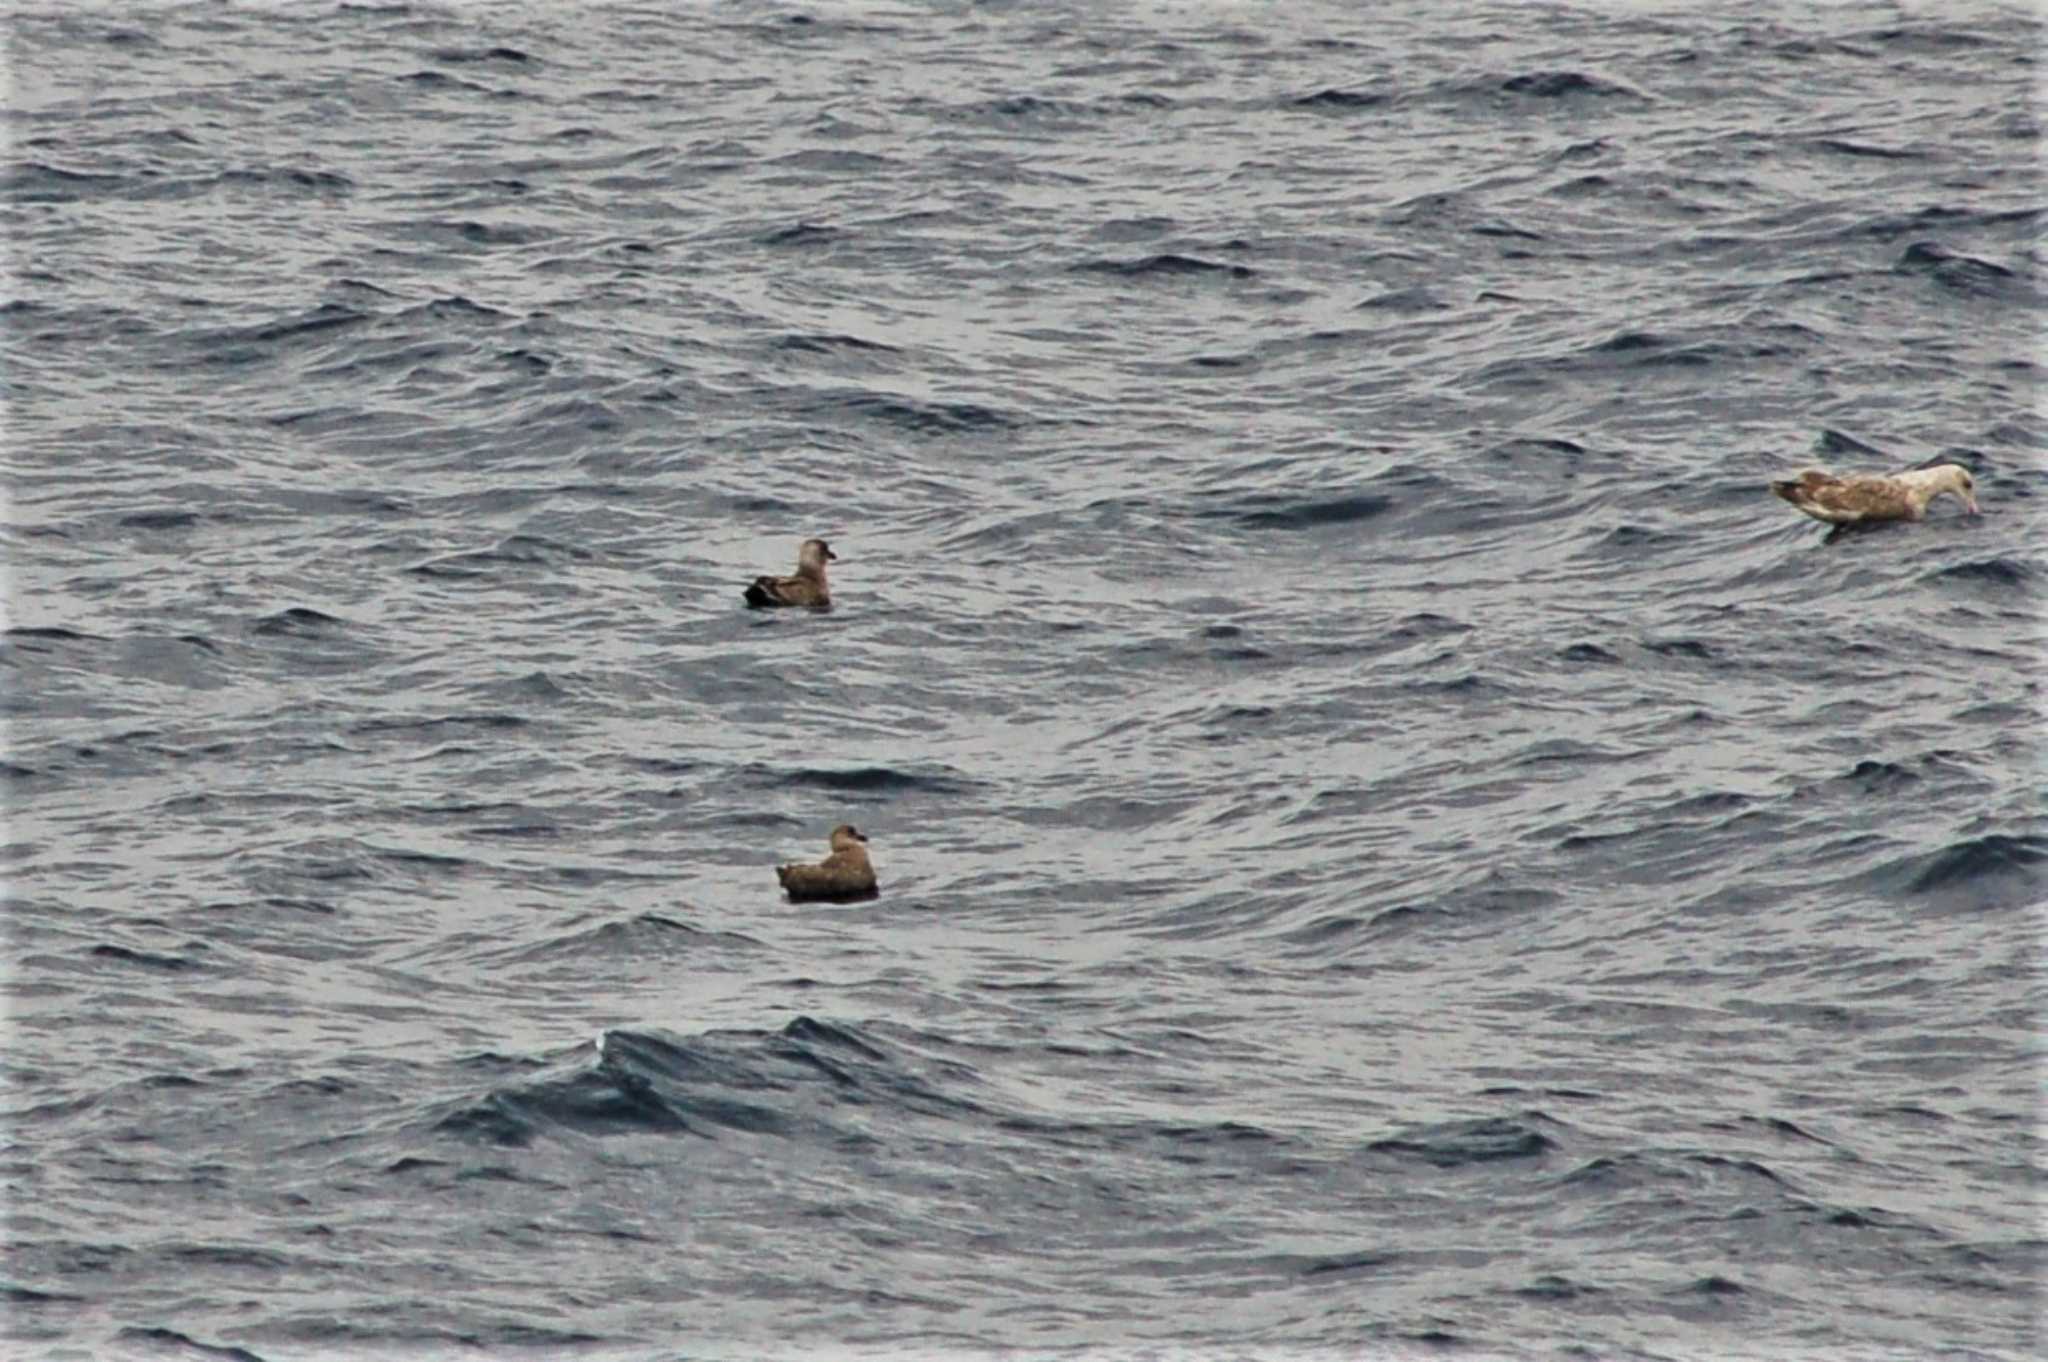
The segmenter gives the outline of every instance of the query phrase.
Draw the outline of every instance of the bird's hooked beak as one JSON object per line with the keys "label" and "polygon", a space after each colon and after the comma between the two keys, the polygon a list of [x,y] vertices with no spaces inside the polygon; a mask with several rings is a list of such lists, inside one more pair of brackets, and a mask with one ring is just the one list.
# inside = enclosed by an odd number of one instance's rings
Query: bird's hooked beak
{"label": "bird's hooked beak", "polygon": [[837,561],[838,557],[834,551],[827,546],[823,549],[824,557],[827,561]]}

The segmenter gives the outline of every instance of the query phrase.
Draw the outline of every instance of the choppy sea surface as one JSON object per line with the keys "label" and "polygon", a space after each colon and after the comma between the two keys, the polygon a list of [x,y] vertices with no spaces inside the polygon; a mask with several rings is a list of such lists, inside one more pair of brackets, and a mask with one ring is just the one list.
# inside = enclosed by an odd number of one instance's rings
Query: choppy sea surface
{"label": "choppy sea surface", "polygon": [[[5,761],[4,1350],[17,1357],[1173,1357],[2028,1358],[2042,1350],[2042,1060],[2044,423],[2040,16],[2028,5],[903,4],[63,6],[29,2],[4,16]],[[1890,471],[1937,458],[1972,469],[1984,510],[1833,538],[1764,490],[1805,467]],[[868,832],[883,892],[847,907],[787,904],[772,866],[819,856],[835,822]],[[833,610],[748,612],[739,591],[817,534],[834,544]]]}

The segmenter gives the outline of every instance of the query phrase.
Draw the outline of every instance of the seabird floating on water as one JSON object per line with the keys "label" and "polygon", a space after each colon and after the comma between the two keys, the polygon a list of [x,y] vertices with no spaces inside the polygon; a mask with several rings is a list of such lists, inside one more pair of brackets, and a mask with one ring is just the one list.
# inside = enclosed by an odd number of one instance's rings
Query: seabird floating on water
{"label": "seabird floating on water", "polygon": [[1806,471],[1796,480],[1770,482],[1772,492],[1811,517],[1836,526],[1923,518],[1932,499],[1944,493],[1955,495],[1972,515],[1979,513],[1972,475],[1960,465],[1949,463],[1888,475],[1839,477],[1817,470]]}
{"label": "seabird floating on water", "polygon": [[877,892],[877,880],[866,850],[867,838],[851,825],[841,824],[830,833],[831,854],[818,864],[785,864],[775,868],[779,881],[792,902],[813,901],[845,901],[873,897]]}
{"label": "seabird floating on water", "polygon": [[758,577],[745,590],[744,597],[748,606],[756,608],[786,606],[822,607],[831,605],[825,564],[837,558],[824,539],[812,538],[804,541],[799,549],[796,574],[780,577],[765,575]]}

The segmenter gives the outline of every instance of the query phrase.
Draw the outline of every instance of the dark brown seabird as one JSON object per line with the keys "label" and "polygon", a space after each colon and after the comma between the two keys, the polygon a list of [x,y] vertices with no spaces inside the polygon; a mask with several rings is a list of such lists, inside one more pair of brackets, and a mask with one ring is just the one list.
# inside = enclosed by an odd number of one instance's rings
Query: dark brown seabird
{"label": "dark brown seabird", "polygon": [[837,558],[825,540],[813,538],[804,541],[799,549],[796,574],[781,577],[765,575],[758,577],[745,589],[744,598],[748,606],[756,608],[789,606],[822,607],[831,605],[825,565]]}
{"label": "dark brown seabird", "polygon": [[1934,497],[1950,493],[1963,503],[1969,515],[1979,514],[1972,475],[1960,465],[1950,463],[1889,475],[1835,476],[1816,470],[1805,471],[1797,480],[1771,482],[1769,490],[1809,516],[1835,526],[1922,519]]}
{"label": "dark brown seabird", "polygon": [[851,825],[841,824],[830,833],[831,854],[818,864],[784,864],[775,868],[779,881],[792,902],[817,901],[849,901],[874,897],[877,892],[877,880],[866,850],[867,838]]}

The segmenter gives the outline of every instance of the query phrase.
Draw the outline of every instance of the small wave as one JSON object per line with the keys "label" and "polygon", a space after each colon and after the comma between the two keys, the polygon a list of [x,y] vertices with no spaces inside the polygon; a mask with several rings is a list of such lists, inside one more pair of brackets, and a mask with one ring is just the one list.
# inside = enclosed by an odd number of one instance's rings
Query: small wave
{"label": "small wave", "polygon": [[1884,457],[1883,451],[1840,430],[1833,428],[1823,428],[1814,445],[1814,451],[1817,455],[1834,457],[1847,456],[1874,458]]}
{"label": "small wave", "polygon": [[1579,664],[1596,665],[1615,665],[1621,663],[1621,658],[1603,647],[1592,643],[1582,642],[1571,645],[1563,650],[1559,655],[1562,660]]}
{"label": "small wave", "polygon": [[774,342],[778,349],[815,353],[832,353],[843,350],[901,353],[898,347],[841,333],[788,333]]}
{"label": "small wave", "polygon": [[[1272,651],[1252,644],[1231,642],[1232,636],[1213,635],[1205,631],[1204,640],[1214,645],[1206,650],[1207,656],[1214,661],[1248,663],[1271,660]],[[1235,724],[1247,719],[1256,720],[1270,716],[1271,710],[1262,706],[1233,706],[1211,714],[1207,723]],[[1207,741],[1229,741],[1225,732],[1212,729],[1204,735]]]}
{"label": "small wave", "polygon": [[1662,656],[1681,657],[1698,661],[1715,661],[1718,656],[1711,646],[1700,640],[1679,638],[1675,639],[1645,639],[1643,645],[1647,650]]}
{"label": "small wave", "polygon": [[122,517],[117,523],[122,527],[156,531],[166,531],[188,529],[197,525],[201,518],[194,512],[166,509],[133,513]]}
{"label": "small wave", "polygon": [[264,344],[316,334],[354,325],[370,319],[370,314],[336,303],[325,303],[311,311],[286,319],[228,333],[228,337],[236,341]]}
{"label": "small wave", "polygon": [[1358,303],[1355,309],[1407,314],[1448,310],[1452,305],[1421,285],[1389,291]]}
{"label": "small wave", "polygon": [[1073,267],[1076,272],[1101,274],[1130,278],[1218,275],[1239,279],[1252,278],[1256,271],[1247,266],[1219,263],[1171,252],[1157,254],[1130,261],[1101,260],[1082,263]]}
{"label": "small wave", "polygon": [[1557,1180],[1559,1185],[1602,1189],[1603,1193],[1620,1185],[1632,1185],[1657,1176],[1649,1161],[1638,1155],[1626,1154],[1618,1156],[1598,1156],[1572,1168]]}
{"label": "small wave", "polygon": [[1557,1147],[1554,1141],[1537,1129],[1526,1119],[1493,1117],[1412,1128],[1404,1133],[1370,1142],[1365,1148],[1375,1152],[1416,1159],[1443,1168],[1504,1160],[1540,1157]]}
{"label": "small wave", "polygon": [[837,395],[829,401],[840,410],[921,435],[957,435],[1014,427],[1021,424],[1018,419],[998,409],[973,403],[924,401],[902,396],[861,392]]}
{"label": "small wave", "polygon": [[550,702],[567,699],[573,692],[545,672],[536,671],[520,676],[492,682],[472,690],[477,697],[501,700]]}
{"label": "small wave", "polygon": [[1944,286],[1963,293],[2004,295],[2016,291],[2019,282],[2013,270],[1987,260],[1950,251],[1936,243],[1924,241],[1911,244],[1893,265],[1894,272],[1905,274],[1925,274]]}
{"label": "small wave", "polygon": [[1494,218],[1472,223],[1468,229],[1472,234],[1484,237],[1531,241],[1541,241],[1546,239],[1544,234],[1531,229],[1521,227],[1504,219]]}
{"label": "small wave", "polygon": [[[82,1301],[85,1297],[74,1294],[40,1290],[13,1283],[0,1283],[0,1302],[23,1305]],[[15,1326],[19,1328],[19,1316]]]}
{"label": "small wave", "polygon": [[525,51],[505,46],[494,46],[489,48],[443,48],[430,53],[434,60],[453,65],[496,62],[501,63],[526,64],[534,60]]}
{"label": "small wave", "polygon": [[468,244],[480,246],[521,246],[549,240],[555,235],[553,231],[537,226],[512,223],[495,223],[470,219],[461,219],[450,221],[435,220],[421,223],[419,228],[430,235],[456,239]]}
{"label": "small wave", "polygon": [[1171,233],[1181,224],[1174,218],[1162,216],[1144,216],[1125,218],[1111,218],[1097,225],[1090,234],[1095,240],[1111,243],[1125,244],[1154,239]]}
{"label": "small wave", "polygon": [[1296,947],[1313,948],[1313,953],[1319,955],[1331,944],[1355,936],[1367,929],[1368,925],[1377,926],[1389,919],[1398,921],[1420,917],[1418,910],[1403,907],[1388,910],[1368,919],[1349,913],[1328,914],[1317,918],[1303,926],[1281,934],[1281,939]]}
{"label": "small wave", "polygon": [[1893,791],[1918,783],[1921,777],[1905,767],[1876,759],[1864,759],[1839,779],[1854,786],[1862,793],[1871,794]]}
{"label": "small wave", "polygon": [[1871,30],[1854,36],[1864,41],[1883,44],[1896,50],[1911,50],[1935,53],[1947,53],[1962,49],[1975,49],[1988,45],[1992,40],[1963,28],[1942,26],[1937,24],[1922,24],[1910,27],[1902,26]]}
{"label": "small wave", "polygon": [[1665,807],[1664,812],[1678,816],[1717,816],[1745,811],[1754,803],[1751,797],[1738,792],[1721,790],[1682,796]]}
{"label": "small wave", "polygon": [[[623,1342],[588,1333],[515,1323],[468,1324],[455,1328],[407,1319],[403,1310],[367,1311],[356,1317],[339,1315],[330,1307],[318,1307],[269,1323],[265,1331],[294,1345],[293,1354],[323,1358],[374,1357],[555,1357],[575,1355],[573,1351]],[[605,1233],[605,1239],[633,1242],[632,1237]],[[401,5],[400,12],[411,12],[413,6]]]}
{"label": "small wave", "polygon": [[1565,70],[1523,73],[1502,80],[1497,88],[1506,93],[1545,99],[1559,99],[1577,97],[1608,97],[1621,96],[1639,99],[1645,98],[1642,92],[1622,82],[1595,77],[1581,72]]}
{"label": "small wave", "polygon": [[1365,1271],[1379,1271],[1402,1263],[1407,1255],[1397,1251],[1365,1251],[1318,1257],[1309,1260],[1300,1267],[1300,1276],[1312,1278]]}
{"label": "small wave", "polygon": [[555,360],[549,356],[524,348],[514,348],[501,351],[492,356],[493,363],[519,376],[536,377],[550,373],[555,366]]}
{"label": "small wave", "polygon": [[1970,233],[1977,230],[2034,225],[2048,209],[2026,208],[1999,210],[1979,210],[1946,204],[1932,204],[1908,213],[1878,214],[1851,228],[1854,235],[1872,237],[1882,241],[1939,231]]}
{"label": "small wave", "polygon": [[272,1272],[291,1266],[291,1261],[285,1254],[264,1248],[235,1244],[184,1243],[167,1246],[160,1251],[177,1263],[252,1269],[257,1271]]}
{"label": "small wave", "polygon": [[351,178],[339,172],[303,169],[294,167],[274,168],[265,167],[224,171],[213,181],[217,185],[274,188],[332,196],[352,193],[357,186]]}
{"label": "small wave", "polygon": [[345,625],[346,621],[312,608],[294,606],[259,619],[252,627],[252,632],[264,636],[305,636],[322,634]]}
{"label": "small wave", "polygon": [[545,1080],[532,1086],[491,1093],[483,1099],[448,1114],[436,1124],[436,1130],[461,1139],[481,1141],[501,1147],[527,1147],[554,1125],[590,1135],[635,1132],[684,1134],[699,1133],[684,1115],[656,1094],[647,1079],[616,1067],[614,1057],[622,1032],[612,1031],[598,1068],[564,1079]]}
{"label": "small wave", "polygon": [[1522,883],[1494,871],[1489,871],[1473,883],[1457,887],[1443,894],[1434,906],[1437,910],[1464,917],[1503,914],[1524,914],[1555,906],[1563,897],[1556,891]]}
{"label": "small wave", "polygon": [[1271,493],[1258,493],[1244,498],[1236,505],[1198,512],[1201,518],[1227,518],[1249,529],[1298,531],[1359,522],[1382,514],[1393,507],[1393,498],[1378,494],[1363,493],[1311,498],[1293,498]]}
{"label": "small wave", "polygon": [[1221,371],[1246,370],[1258,367],[1259,360],[1252,354],[1232,355],[1200,355],[1185,361],[1189,368],[1204,371]]}
{"label": "small wave", "polygon": [[780,169],[798,171],[806,174],[876,176],[896,164],[890,158],[870,153],[840,149],[807,149],[776,158],[771,164]]}
{"label": "small wave", "polygon": [[760,244],[773,247],[807,246],[826,243],[840,239],[845,234],[841,228],[804,222],[799,222],[771,232],[760,238]]}
{"label": "small wave", "polygon": [[1979,258],[1952,252],[1934,242],[1924,241],[1910,244],[1895,264],[1895,268],[1903,271],[1939,269],[1944,266],[1958,266],[2000,278],[2011,278],[2014,272],[2007,268]]}
{"label": "small wave", "polygon": [[968,121],[1010,128],[1028,124],[1047,129],[1088,125],[1125,113],[1143,113],[1174,106],[1170,98],[1152,91],[1132,91],[1085,102],[1024,94],[1010,95],[958,105],[947,105],[915,98],[907,102],[910,108],[948,122]]}
{"label": "small wave", "polygon": [[1614,182],[1609,176],[1598,174],[1587,174],[1559,184],[1547,191],[1548,196],[1569,199],[1601,196],[1614,187]]}
{"label": "small wave", "polygon": [[265,1362],[261,1356],[239,1346],[204,1343],[176,1330],[164,1327],[127,1326],[121,1329],[115,1337],[123,1343],[146,1347],[152,1355],[180,1355],[223,1360],[227,1362]]}
{"label": "small wave", "polygon": [[[1573,350],[1539,357],[1496,360],[1482,365],[1470,373],[1468,381],[1527,389],[1549,386],[1559,374],[1604,373],[1620,366],[1635,370],[1694,369],[1722,366],[1744,366],[1805,350],[1805,342],[1798,331],[1771,332],[1752,330],[1719,338],[1685,340],[1629,327],[1599,342]],[[1760,338],[1772,334],[1785,335],[1785,343]]]}
{"label": "small wave", "polygon": [[1547,738],[1534,741],[1519,749],[1507,760],[1510,767],[1537,766],[1559,763],[1574,765],[1586,763],[1607,763],[1629,759],[1631,754],[1624,750],[1617,750],[1570,738]]}
{"label": "small wave", "polygon": [[1908,1217],[1891,1213],[1872,1207],[1860,1211],[1849,1207],[1823,1208],[1825,1224],[1839,1228],[1896,1231],[1902,1230],[1932,1233]]}
{"label": "small wave", "polygon": [[1022,119],[1067,112],[1072,106],[1063,101],[1024,95],[1004,97],[973,106],[976,111],[1004,119]]}
{"label": "small wave", "polygon": [[1591,351],[1599,353],[1626,353],[1667,349],[1674,343],[1667,338],[1650,332],[1630,330],[1624,330],[1590,347]]}
{"label": "small wave", "polygon": [[2039,577],[2041,571],[2029,562],[2003,557],[1968,562],[1939,569],[1927,575],[1923,582],[1951,581],[2016,589],[2026,588]]}
{"label": "small wave", "polygon": [[1760,1178],[1773,1184],[1784,1185],[1784,1179],[1759,1161],[1747,1158],[1732,1158],[1720,1155],[1699,1153],[1686,1156],[1688,1162],[1715,1169],[1728,1169],[1747,1178]]}
{"label": "small wave", "polygon": [[1688,537],[1683,534],[1648,526],[1628,524],[1611,528],[1597,540],[1574,554],[1574,559],[1602,560],[1615,557],[1634,558],[1687,543]]}
{"label": "small wave", "polygon": [[1820,39],[1800,38],[1777,40],[1774,29],[1771,35],[1759,36],[1743,32],[1738,45],[1744,48],[1762,48],[1772,55],[1788,61],[1801,62],[1818,57],[1843,56],[1860,59],[1867,59],[1875,55],[1874,50],[1836,39]]}
{"label": "small wave", "polygon": [[594,562],[598,556],[592,551],[572,543],[538,535],[515,533],[500,541],[493,551],[500,559],[518,563],[553,563],[565,560],[575,563]]}
{"label": "small wave", "polygon": [[1906,888],[1916,894],[1961,888],[1982,889],[1988,899],[2006,900],[2008,896],[1997,891],[2015,880],[2021,888],[2041,888],[2048,875],[2040,868],[2048,859],[2048,836],[1993,834],[1967,840],[1913,860],[1914,873]]}
{"label": "small wave", "polygon": [[1404,690],[1425,694],[1478,697],[1483,694],[1506,694],[1509,688],[1477,671],[1450,678],[1407,681],[1403,686]]}
{"label": "small wave", "polygon": [[1403,644],[1471,631],[1474,626],[1450,617],[1426,611],[1408,615],[1397,621],[1384,635],[1388,641]]}
{"label": "small wave", "polygon": [[426,717],[405,717],[365,720],[352,724],[347,731],[354,735],[369,735],[404,732],[436,733],[449,729],[507,730],[525,727],[530,721],[521,716],[495,713],[482,713]]}
{"label": "small wave", "polygon": [[800,1015],[785,1025],[781,1034],[788,1039],[829,1046],[850,1051],[871,1060],[882,1061],[886,1059],[884,1052],[869,1044],[850,1028],[816,1020],[808,1016]]}
{"label": "small wave", "polygon": [[725,947],[758,947],[758,942],[741,934],[708,930],[660,913],[647,912],[622,920],[609,921],[518,947],[499,958],[510,964],[555,963],[572,958],[627,959],[676,959],[704,955]]}
{"label": "small wave", "polygon": [[1498,460],[1516,462],[1533,459],[1549,462],[1561,459],[1569,464],[1588,453],[1586,447],[1568,439],[1556,438],[1529,438],[1525,437],[1502,442],[1489,448],[1486,453]]}
{"label": "small wave", "polygon": [[560,837],[564,830],[557,825],[538,823],[521,823],[523,824],[479,825],[466,829],[466,835],[474,837],[519,841],[545,840]]}
{"label": "small wave", "polygon": [[580,546],[536,535],[516,534],[507,537],[490,549],[448,555],[415,565],[406,570],[414,575],[460,579],[486,576],[503,567],[555,567],[593,561],[598,555]]}
{"label": "small wave", "polygon": [[91,948],[90,955],[96,958],[159,971],[175,972],[201,968],[201,962],[181,956],[165,955],[109,944],[100,944]]}
{"label": "small wave", "polygon": [[462,295],[454,294],[408,307],[397,314],[398,320],[411,324],[457,320],[496,321],[505,319],[508,314],[497,308],[475,302]]}
{"label": "small wave", "polygon": [[1566,852],[1575,852],[1632,843],[1652,832],[1662,830],[1658,828],[1631,828],[1626,830],[1610,832],[1568,834],[1555,843],[1558,850]]}
{"label": "small wave", "polygon": [[1805,1129],[1795,1122],[1783,1117],[1742,1117],[1745,1123],[1760,1124],[1772,1133],[1800,1141],[1828,1145],[1833,1143]]}
{"label": "small wave", "polygon": [[51,642],[94,642],[103,641],[99,636],[61,626],[18,626],[0,630],[0,636],[11,643],[24,644]]}
{"label": "small wave", "polygon": [[483,94],[490,93],[485,86],[432,70],[419,70],[399,78],[405,82],[425,88]]}
{"label": "small wave", "polygon": [[974,789],[975,781],[947,767],[934,771],[919,771],[887,766],[840,768],[803,767],[791,770],[751,764],[743,769],[749,773],[764,776],[775,783],[863,793],[888,792],[925,792],[939,794],[958,794]]}
{"label": "small wave", "polygon": [[1952,1118],[1943,1112],[1913,1103],[1900,1103],[1874,1108],[1866,1108],[1858,1115],[1872,1115],[1888,1118],[1904,1118],[1919,1124],[1946,1125],[1951,1123]]}
{"label": "small wave", "polygon": [[1387,103],[1392,96],[1380,92],[1327,88],[1316,93],[1296,98],[1292,102],[1294,107],[1337,112],[1348,112],[1379,107]]}
{"label": "small wave", "polygon": [[1894,148],[1856,142],[1841,138],[1823,137],[1814,140],[1812,144],[1819,149],[1841,155],[1857,158],[1869,158],[1893,160],[1918,160],[1929,159],[1930,153],[1916,148]]}
{"label": "small wave", "polygon": [[[955,1115],[979,1110],[973,1104],[936,1088],[861,1027],[799,1016],[778,1032],[709,1032],[686,1041],[624,1027],[607,1030],[593,1065],[590,1046],[578,1046],[537,1077],[515,1082],[450,1111],[436,1126],[447,1135],[506,1146],[524,1146],[557,1128],[595,1135],[638,1133],[715,1137],[720,1130],[838,1143],[865,1138],[856,1129],[839,1127],[830,1119],[833,1108],[848,1103],[868,1111],[891,1106],[921,1113]],[[943,1065],[948,1078],[972,1077],[965,1065]]]}
{"label": "small wave", "polygon": [[128,175],[69,170],[39,161],[25,161],[0,172],[0,200],[24,203],[70,203],[84,197],[128,189],[134,183]]}

